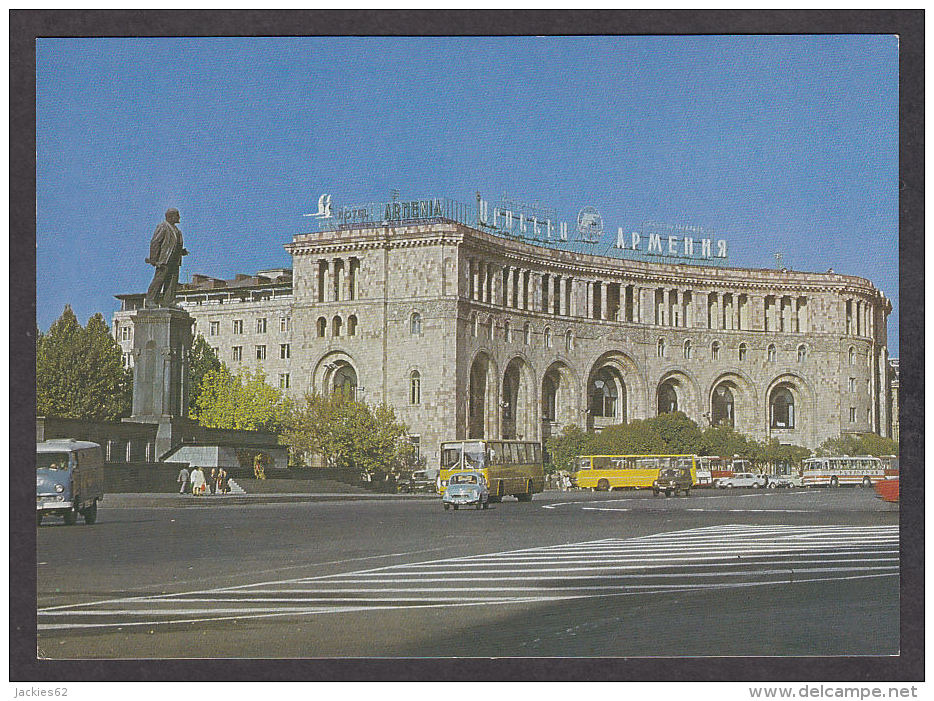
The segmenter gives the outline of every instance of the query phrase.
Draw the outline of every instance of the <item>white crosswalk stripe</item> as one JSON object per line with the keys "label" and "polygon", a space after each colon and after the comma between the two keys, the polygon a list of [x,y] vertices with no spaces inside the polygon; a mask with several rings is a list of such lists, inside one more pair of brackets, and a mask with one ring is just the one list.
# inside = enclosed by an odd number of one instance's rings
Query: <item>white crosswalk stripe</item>
{"label": "white crosswalk stripe", "polygon": [[140,596],[39,608],[38,630],[88,629],[298,616],[377,609],[523,604],[583,598],[835,580],[898,576],[898,526],[761,526],[729,525],[686,530],[629,538],[615,538],[380,567],[355,571],[164,595]]}

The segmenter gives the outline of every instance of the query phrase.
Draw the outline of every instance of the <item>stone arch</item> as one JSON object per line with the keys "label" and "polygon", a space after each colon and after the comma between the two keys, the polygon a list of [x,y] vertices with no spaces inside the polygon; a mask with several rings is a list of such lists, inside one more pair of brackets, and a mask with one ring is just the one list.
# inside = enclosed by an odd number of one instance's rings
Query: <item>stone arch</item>
{"label": "stone arch", "polygon": [[757,393],[754,385],[747,375],[738,371],[727,371],[716,377],[709,387],[707,395],[707,404],[704,411],[704,417],[710,425],[716,425],[722,416],[718,414],[717,407],[725,397],[720,390],[724,389],[729,392],[732,403],[732,427],[739,432],[749,434],[755,433],[757,428],[755,419],[758,402]]}
{"label": "stone arch", "polygon": [[468,376],[467,400],[467,438],[498,438],[499,411],[498,400],[498,373],[495,361],[487,350],[478,350],[472,359]]}
{"label": "stone arch", "polygon": [[[617,350],[612,350],[602,354],[591,362],[584,393],[585,425],[589,429],[630,421],[634,418],[647,416],[648,408],[646,400],[646,381],[635,361],[627,353]],[[604,401],[601,411],[596,411],[595,396],[602,392]],[[607,400],[613,400],[612,389],[616,390],[615,405],[611,412]],[[611,416],[599,416],[602,414],[612,413]]]}
{"label": "stone arch", "polygon": [[361,371],[354,359],[348,354],[342,351],[332,351],[323,356],[317,363],[313,372],[313,386],[316,391],[323,393],[329,393],[339,389],[351,392],[351,398],[359,398],[365,389],[361,376]]}
{"label": "stone arch", "polygon": [[564,426],[578,423],[580,411],[580,381],[570,364],[563,360],[554,360],[542,374],[540,395],[541,399],[542,433],[543,440],[560,431]]}
{"label": "stone arch", "polygon": [[[775,435],[783,441],[803,445],[810,445],[814,443],[814,435],[817,423],[815,416],[816,412],[815,394],[812,386],[801,374],[790,371],[785,371],[775,376],[768,385],[764,397],[764,411],[765,435],[770,436]],[[780,426],[773,415],[773,403],[783,390],[788,392],[793,402],[792,426]]]}
{"label": "stone arch", "polygon": [[502,438],[509,439],[538,440],[540,431],[540,408],[537,401],[538,394],[535,379],[535,373],[529,361],[523,355],[515,355],[508,361],[502,374],[502,395],[500,403],[502,410],[501,418]]}
{"label": "stone arch", "polygon": [[655,398],[654,415],[666,412],[661,410],[660,401],[673,392],[676,399],[675,411],[681,411],[693,420],[698,421],[701,417],[700,394],[697,381],[693,374],[681,367],[677,367],[668,370],[662,374],[655,388]]}

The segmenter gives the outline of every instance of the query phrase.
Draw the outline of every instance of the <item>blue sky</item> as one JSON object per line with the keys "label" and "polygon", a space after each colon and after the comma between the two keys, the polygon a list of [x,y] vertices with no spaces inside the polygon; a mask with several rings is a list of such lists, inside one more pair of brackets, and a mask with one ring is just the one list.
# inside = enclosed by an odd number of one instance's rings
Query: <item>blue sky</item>
{"label": "blue sky", "polygon": [[898,139],[897,38],[889,36],[736,37],[40,39],[37,44],[38,326],[46,330],[69,302],[82,322],[99,310],[109,321],[117,293],[145,291],[153,269],[145,264],[150,236],[169,205],[179,208],[188,250],[182,280],[195,271],[222,278],[291,264],[282,245],[307,228],[319,194],[329,192],[337,205],[384,201],[393,187],[407,197],[444,196],[470,203],[478,190],[495,203],[501,194],[550,206],[570,222],[584,205],[599,208],[609,231],[637,228],[643,220],[706,226],[729,240],[731,265],[774,268],[777,250],[792,269],[848,273],[867,277],[894,302],[889,328],[890,355],[898,355],[897,154]]}

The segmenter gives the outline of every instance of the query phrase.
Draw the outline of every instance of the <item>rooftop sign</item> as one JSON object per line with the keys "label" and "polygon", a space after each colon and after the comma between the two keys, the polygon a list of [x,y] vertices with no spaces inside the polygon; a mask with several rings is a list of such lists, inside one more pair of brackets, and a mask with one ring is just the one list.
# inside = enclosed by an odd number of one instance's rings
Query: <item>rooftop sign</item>
{"label": "rooftop sign", "polygon": [[362,226],[373,226],[446,220],[460,223],[501,236],[522,240],[559,249],[615,257],[643,259],[664,259],[663,262],[709,264],[723,264],[728,258],[727,241],[702,228],[694,226],[678,226],[646,221],[635,229],[617,227],[615,239],[604,238],[604,218],[595,207],[583,207],[573,221],[573,228],[564,220],[559,220],[554,210],[523,203],[504,197],[499,206],[493,206],[478,194],[474,208],[446,198],[404,200],[349,206],[332,207],[330,195],[322,195],[318,203],[318,213],[307,215],[318,219],[321,230]]}

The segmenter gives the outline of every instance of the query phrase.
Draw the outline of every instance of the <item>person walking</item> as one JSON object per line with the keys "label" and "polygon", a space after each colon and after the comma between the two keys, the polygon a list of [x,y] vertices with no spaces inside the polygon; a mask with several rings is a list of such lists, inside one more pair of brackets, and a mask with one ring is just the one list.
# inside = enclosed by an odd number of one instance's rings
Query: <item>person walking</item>
{"label": "person walking", "polygon": [[217,468],[212,468],[210,475],[209,487],[211,495],[215,495],[216,494],[218,475]]}
{"label": "person walking", "polygon": [[224,468],[220,468],[218,475],[218,489],[222,494],[226,494],[229,492],[228,477],[229,477],[227,472]]}
{"label": "person walking", "polygon": [[179,492],[181,494],[185,494],[187,490],[189,478],[189,472],[187,468],[183,466],[180,471],[177,478],[177,483],[181,484]]}

